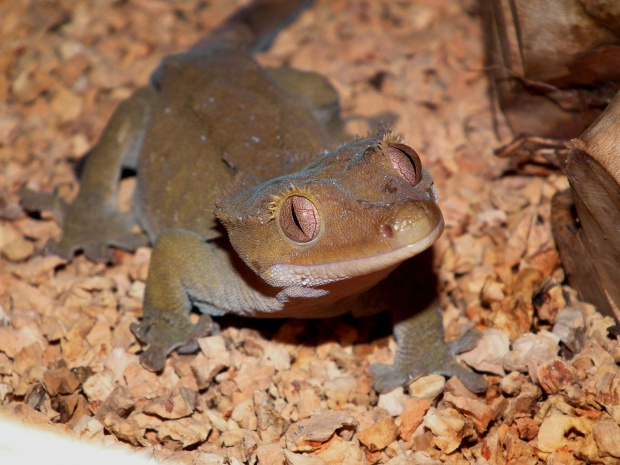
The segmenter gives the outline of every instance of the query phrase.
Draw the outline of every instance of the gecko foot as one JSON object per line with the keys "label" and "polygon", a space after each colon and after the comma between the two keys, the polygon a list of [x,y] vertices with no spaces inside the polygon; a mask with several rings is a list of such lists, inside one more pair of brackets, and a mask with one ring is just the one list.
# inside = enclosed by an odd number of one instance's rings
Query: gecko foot
{"label": "gecko foot", "polygon": [[396,323],[394,327],[394,333],[397,344],[397,349],[394,364],[372,364],[370,370],[375,376],[373,387],[379,392],[386,392],[400,386],[405,386],[420,377],[432,374],[437,374],[447,377],[457,376],[470,391],[477,393],[483,392],[487,389],[488,383],[484,377],[461,365],[455,360],[455,355],[473,349],[481,337],[481,333],[474,329],[468,331],[461,337],[448,343],[444,343],[442,320],[440,311],[435,304],[428,308]]}
{"label": "gecko foot", "polygon": [[166,358],[172,351],[176,350],[181,353],[192,353],[198,349],[197,339],[219,333],[219,326],[207,315],[201,315],[197,323],[193,326],[189,321],[189,317],[184,321],[173,324],[165,320],[154,321],[144,318],[141,324],[132,323],[131,329],[138,340],[149,345],[148,348],[140,355],[140,363],[147,369],[154,372],[161,371],[165,366]]}
{"label": "gecko foot", "polygon": [[26,187],[22,187],[18,192],[21,204],[26,211],[52,211],[62,222],[63,220],[68,206],[67,203],[56,195],[48,193],[35,191]]}
{"label": "gecko foot", "polygon": [[134,250],[139,247],[148,245],[148,241],[145,235],[133,231],[137,224],[132,213],[128,212],[119,212],[97,203],[92,203],[79,197],[70,205],[54,195],[23,188],[20,192],[21,203],[27,211],[52,211],[59,219],[63,226],[63,235],[60,241],[50,240],[45,247],[45,252],[52,253],[71,261],[74,253],[80,250],[90,259],[96,261],[109,261],[114,258],[114,254],[110,247],[116,247],[128,250]]}

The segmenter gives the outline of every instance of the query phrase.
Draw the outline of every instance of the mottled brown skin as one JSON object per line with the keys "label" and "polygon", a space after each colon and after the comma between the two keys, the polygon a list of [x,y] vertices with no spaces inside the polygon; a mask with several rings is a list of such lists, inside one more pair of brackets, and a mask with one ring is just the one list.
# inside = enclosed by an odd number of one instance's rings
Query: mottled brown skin
{"label": "mottled brown skin", "polygon": [[[64,212],[63,238],[54,250],[67,258],[80,249],[92,259],[107,259],[110,246],[133,248],[145,240],[130,229],[138,223],[154,246],[146,288],[142,323],[131,328],[148,347],[140,359],[145,367],[156,372],[164,367],[167,355],[174,350],[196,350],[195,339],[218,329],[208,315],[235,314],[252,317],[324,318],[352,311],[361,315],[391,308],[395,316],[395,333],[399,347],[394,366],[375,366],[375,387],[383,392],[429,372],[459,376],[474,392],[486,389],[486,380],[454,362],[454,354],[473,346],[478,338],[472,334],[449,345],[444,344],[441,317],[434,305],[415,313],[421,297],[391,278],[376,286],[401,263],[432,245],[444,227],[429,173],[421,166],[418,156],[392,132],[337,145],[343,139],[335,90],[321,76],[289,70],[264,70],[247,53],[229,46],[215,45],[168,58],[155,73],[153,86],[143,89],[119,107],[86,165],[79,196],[72,205],[58,208]],[[116,212],[117,184],[121,166],[137,166],[137,186],[132,215]],[[204,314],[197,325],[191,325],[188,313],[195,306]],[[420,325],[424,334],[415,333]]]}

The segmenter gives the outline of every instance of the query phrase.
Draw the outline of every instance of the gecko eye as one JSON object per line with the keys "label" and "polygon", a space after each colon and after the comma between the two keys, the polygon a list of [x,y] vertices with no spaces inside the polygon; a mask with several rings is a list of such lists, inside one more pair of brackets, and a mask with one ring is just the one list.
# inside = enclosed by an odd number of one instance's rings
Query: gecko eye
{"label": "gecko eye", "polygon": [[387,152],[390,159],[394,167],[411,186],[415,186],[420,182],[422,175],[422,168],[420,159],[417,153],[409,146],[402,144],[389,144]]}
{"label": "gecko eye", "polygon": [[316,207],[310,200],[305,197],[296,195],[292,195],[285,200],[280,211],[279,221],[281,228],[289,239],[302,243],[307,243],[317,237],[320,229],[320,219],[318,211]]}

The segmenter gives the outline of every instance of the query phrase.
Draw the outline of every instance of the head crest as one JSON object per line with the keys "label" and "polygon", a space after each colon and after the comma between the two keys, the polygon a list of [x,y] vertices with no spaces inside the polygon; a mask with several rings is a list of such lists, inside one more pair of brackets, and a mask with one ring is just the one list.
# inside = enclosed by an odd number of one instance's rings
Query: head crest
{"label": "head crest", "polygon": [[390,144],[401,144],[403,141],[403,137],[394,131],[389,131],[384,133],[382,138],[379,143],[379,147],[384,154],[388,154],[388,148]]}

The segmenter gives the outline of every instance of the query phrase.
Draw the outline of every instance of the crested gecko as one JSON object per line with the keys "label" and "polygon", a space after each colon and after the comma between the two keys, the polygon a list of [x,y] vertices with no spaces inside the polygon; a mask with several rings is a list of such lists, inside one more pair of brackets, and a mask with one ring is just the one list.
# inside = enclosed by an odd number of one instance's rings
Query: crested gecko
{"label": "crested gecko", "polygon": [[[485,391],[486,379],[457,363],[453,355],[475,346],[479,335],[472,331],[449,343],[444,343],[441,315],[436,304],[411,291],[411,279],[422,282],[425,278],[400,272],[390,275],[400,264],[430,247],[442,233],[444,224],[431,177],[415,151],[393,132],[385,131],[369,137],[347,140],[338,113],[338,96],[327,80],[313,73],[259,67],[250,54],[278,31],[276,23],[288,20],[299,3],[258,0],[245,7],[188,52],[166,58],[152,76],[151,83],[120,104],[85,163],[77,199],[70,205],[24,190],[21,199],[28,209],[54,208],[63,222],[63,237],[50,250],[68,259],[79,249],[92,260],[110,259],[110,247],[133,249],[148,242],[153,244],[141,323],[131,326],[136,336],[149,347],[141,354],[141,362],[148,370],[161,371],[170,352],[197,350],[196,339],[218,329],[210,317],[228,313],[257,318],[326,318],[351,311],[360,314],[390,309],[394,316],[394,332],[398,346],[394,365],[372,365],[377,391],[386,391],[430,372],[459,377],[473,392]],[[137,182],[132,212],[117,212],[118,180],[122,167],[136,168]],[[203,314],[195,326],[190,322],[189,311],[195,307]],[[277,6],[262,23],[256,20],[269,4]],[[134,233],[137,224],[146,235]]]}

